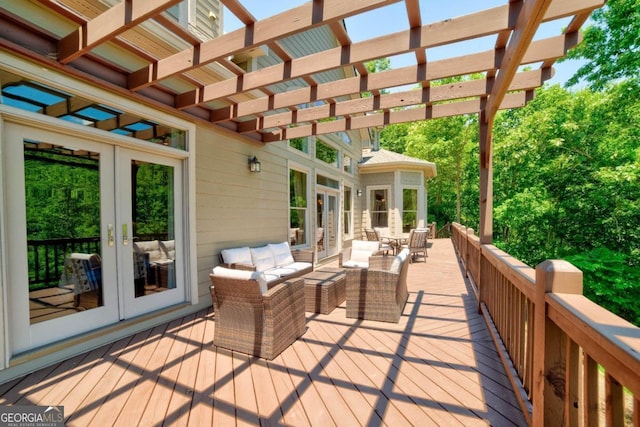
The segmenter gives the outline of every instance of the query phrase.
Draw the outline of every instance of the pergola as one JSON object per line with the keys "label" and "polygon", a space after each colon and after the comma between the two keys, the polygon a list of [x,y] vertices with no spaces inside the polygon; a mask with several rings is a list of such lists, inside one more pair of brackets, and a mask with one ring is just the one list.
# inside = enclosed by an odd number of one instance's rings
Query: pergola
{"label": "pergola", "polygon": [[[205,124],[240,134],[249,141],[261,143],[464,114],[480,114],[480,242],[492,242],[492,125],[498,109],[521,107],[533,97],[533,91],[553,76],[552,64],[580,41],[579,29],[604,0],[504,0],[504,5],[437,22],[424,23],[420,0],[315,0],[262,20],[256,20],[240,0],[220,0],[223,5],[242,22],[243,27],[205,42],[198,39],[163,12],[181,0],[124,0],[109,8],[98,1],[60,0],[38,0],[31,3],[28,17],[18,11],[20,2],[3,2],[0,8],[0,47],[140,101]],[[405,30],[353,43],[342,20],[403,2],[409,26]],[[284,40],[318,28],[330,29],[340,45],[302,57],[286,50]],[[275,65],[248,73],[231,60],[265,47],[276,60]],[[415,55],[415,65],[369,74],[365,62],[408,53]],[[536,40],[536,33],[543,23],[569,19],[561,35]],[[488,40],[486,50],[456,56],[456,44],[473,39]],[[429,49],[450,47],[450,57],[430,60]],[[345,78],[328,81],[322,75],[337,69],[346,69]],[[438,79],[464,77],[458,83],[438,84]],[[413,84],[416,89],[389,91],[385,90]],[[292,82],[290,90],[280,90],[282,82]],[[150,25],[163,29],[164,39]],[[482,78],[468,78],[481,73]]]}

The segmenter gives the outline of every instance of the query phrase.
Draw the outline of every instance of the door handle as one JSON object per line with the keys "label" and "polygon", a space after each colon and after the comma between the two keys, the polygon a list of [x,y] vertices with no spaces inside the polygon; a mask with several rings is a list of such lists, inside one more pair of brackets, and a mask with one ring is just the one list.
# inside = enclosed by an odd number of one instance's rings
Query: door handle
{"label": "door handle", "polygon": [[128,236],[128,224],[122,224],[122,231],[123,241],[123,245],[127,246],[129,241]]}
{"label": "door handle", "polygon": [[115,242],[114,233],[114,228],[113,224],[108,224],[107,237],[108,242],[108,246],[113,246]]}

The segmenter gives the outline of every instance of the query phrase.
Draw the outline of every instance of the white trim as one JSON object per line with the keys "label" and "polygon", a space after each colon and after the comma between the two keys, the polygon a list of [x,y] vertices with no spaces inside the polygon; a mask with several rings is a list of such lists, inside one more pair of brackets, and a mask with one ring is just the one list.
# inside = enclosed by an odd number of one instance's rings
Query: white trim
{"label": "white trim", "polygon": [[[95,86],[39,64],[35,64],[19,57],[13,56],[5,51],[0,51],[0,67],[8,71],[42,83],[48,86],[128,112],[161,124],[185,130],[187,134],[187,151],[159,145],[112,133],[67,122],[54,118],[0,104],[0,138],[4,138],[4,122],[9,121],[74,136],[83,135],[97,141],[183,160],[184,193],[188,203],[184,208],[183,223],[187,242],[185,246],[185,298],[193,306],[199,305],[197,272],[195,188],[196,174],[195,150],[196,144],[196,125],[163,111]],[[11,356],[6,305],[8,296],[6,291],[7,235],[6,205],[4,188],[0,185],[0,199],[3,207],[0,211],[0,228],[3,232],[0,241],[0,293],[2,297],[0,304],[0,329],[3,333],[0,349],[4,357],[0,358],[0,370],[9,366]],[[4,168],[0,165],[3,182],[8,183]],[[0,151],[0,159],[4,158],[4,153]]]}
{"label": "white trim", "polygon": [[[362,224],[363,228],[372,228],[373,226],[370,207],[370,197],[371,191],[376,190],[387,190],[387,198],[392,194],[392,185],[369,185],[365,187],[366,195],[366,205],[364,211],[367,215],[367,224]],[[391,213],[394,206],[387,202],[387,225],[393,233],[398,231],[396,230],[391,230]]]}
{"label": "white trim", "polygon": [[355,192],[355,187],[352,182],[348,182],[348,183],[343,180],[342,185],[341,192],[343,200],[341,208],[341,217],[343,220],[345,212],[346,188],[350,188],[350,199],[349,204],[351,208],[349,212],[350,214],[349,222],[350,224],[350,233],[344,233],[344,220],[341,232],[342,234],[342,241],[354,239],[354,214]]}
{"label": "white trim", "polygon": [[[7,256],[8,252],[8,245],[6,237],[8,233],[8,229],[5,193],[4,190],[4,185],[0,185],[0,283],[0,331],[2,331],[2,336],[0,340],[0,371],[6,369],[9,365],[10,361],[9,340],[10,336],[8,332],[9,314],[6,308],[8,301],[8,294],[6,284],[9,283],[7,266],[9,265]],[[6,155],[4,151],[4,146],[1,142],[5,134],[5,124],[0,113],[0,178],[2,183],[7,182],[6,171],[4,165],[4,159]]]}
{"label": "white trim", "polygon": [[289,230],[291,223],[291,198],[289,181],[291,170],[294,170],[306,174],[306,184],[307,192],[306,190],[307,205],[305,213],[305,228],[303,231],[306,239],[306,243],[299,245],[295,245],[295,248],[310,248],[314,249],[315,247],[312,243],[310,230],[312,230],[312,220],[310,210],[311,209],[310,204],[312,200],[315,203],[314,195],[312,189],[312,169],[299,163],[291,160],[287,160],[287,236],[289,236]]}

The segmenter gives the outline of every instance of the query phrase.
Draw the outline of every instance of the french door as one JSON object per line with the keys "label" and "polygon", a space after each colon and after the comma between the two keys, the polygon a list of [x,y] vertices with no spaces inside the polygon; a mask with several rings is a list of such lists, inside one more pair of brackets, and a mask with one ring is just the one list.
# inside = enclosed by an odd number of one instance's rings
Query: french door
{"label": "french door", "polygon": [[7,206],[8,280],[7,292],[12,355],[154,310],[185,301],[182,249],[183,245],[182,218],[182,165],[180,161],[105,143],[74,135],[7,123],[5,130],[5,167],[9,185],[5,187]]}
{"label": "french door", "polygon": [[316,196],[316,219],[317,229],[316,233],[318,258],[323,258],[337,254],[339,250],[339,220],[340,216],[339,205],[339,192],[332,189],[317,187]]}

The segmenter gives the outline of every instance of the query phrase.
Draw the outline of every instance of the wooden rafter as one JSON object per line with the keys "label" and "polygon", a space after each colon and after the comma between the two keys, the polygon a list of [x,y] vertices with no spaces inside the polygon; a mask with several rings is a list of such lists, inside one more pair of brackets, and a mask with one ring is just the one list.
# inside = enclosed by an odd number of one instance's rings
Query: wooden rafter
{"label": "wooden rafter", "polygon": [[[314,123],[285,129],[265,134],[265,142],[275,141],[307,136],[311,134],[322,134],[377,127],[393,124],[417,121],[452,116],[479,113],[481,109],[481,103],[478,99],[455,103],[426,106],[399,111],[393,111],[349,118],[339,119],[330,122]],[[514,94],[509,94],[504,98],[503,103],[500,107],[505,109],[523,107],[528,95],[522,91]]]}
{"label": "wooden rafter", "polygon": [[158,61],[130,74],[129,79],[129,89],[138,90],[159,80],[209,63],[221,58],[280,39],[294,33],[337,21],[341,19],[399,1],[400,0],[352,0],[348,2],[341,0],[326,0],[322,2],[310,2],[298,7],[221,36],[213,40],[201,44],[196,48],[184,50],[167,58]]}
{"label": "wooden rafter", "polygon": [[[442,22],[421,27],[419,40],[415,40],[416,32],[412,30],[404,31],[387,36],[379,37],[351,45],[348,51],[348,62],[345,58],[344,48],[335,48],[262,69],[239,77],[232,78],[178,95],[176,102],[177,108],[186,108],[202,103],[218,100],[234,94],[260,88],[283,81],[306,76],[356,63],[394,55],[466,40],[475,37],[499,33],[510,29],[509,6],[499,7]],[[568,10],[558,6],[553,15],[546,16],[547,21],[566,14]],[[395,82],[390,82],[384,87],[393,87]]]}
{"label": "wooden rafter", "polygon": [[[484,79],[480,79],[415,90],[411,90],[321,105],[293,112],[278,113],[239,123],[238,132],[260,131],[271,128],[288,126],[305,122],[317,122],[335,117],[350,116],[358,113],[363,114],[370,111],[385,110],[410,107],[420,104],[431,105],[436,102],[450,101],[480,96],[491,89],[491,83]],[[510,91],[527,91],[541,86],[543,82],[543,74],[542,69],[519,73],[513,80]]]}
{"label": "wooden rafter", "polygon": [[[287,108],[294,105],[305,104],[329,98],[337,98],[361,91],[370,91],[382,89],[388,87],[405,85],[417,82],[436,80],[459,75],[465,72],[476,73],[491,69],[501,58],[494,50],[431,62],[426,66],[410,66],[369,75],[349,78],[338,81],[319,84],[315,87],[302,88],[289,92],[275,94],[269,97],[260,98],[214,110],[210,119],[214,122],[229,120],[261,113],[270,108],[274,109]],[[535,42],[531,44],[523,63],[533,63],[558,58],[564,55],[570,46],[563,35],[551,38]]]}
{"label": "wooden rafter", "polygon": [[487,116],[492,117],[498,109],[502,101],[508,90],[509,83],[517,71],[526,52],[527,48],[531,42],[551,3],[551,0],[527,0],[523,5],[518,15],[517,21],[513,32],[510,38],[500,65],[500,70],[497,75],[486,106]]}
{"label": "wooden rafter", "polygon": [[88,52],[99,44],[114,38],[140,23],[181,1],[182,0],[127,0],[117,4],[92,20],[87,22],[60,40],[59,45],[59,54],[58,58],[61,63],[68,63]]}
{"label": "wooden rafter", "polygon": [[[481,112],[482,120],[491,120],[497,109],[531,99],[532,88],[539,86],[553,74],[552,65],[580,40],[579,30],[594,9],[602,6],[604,0],[504,0],[504,5],[449,19],[437,22],[423,22],[430,14],[421,0],[312,0],[300,6],[261,20],[256,19],[240,0],[221,0],[226,12],[235,15],[242,24],[241,28],[208,41],[202,41],[163,12],[179,0],[124,0],[102,12],[105,4],[92,3],[91,13],[82,13],[80,0],[34,0],[34,4],[76,28],[61,38],[26,14],[14,15],[11,7],[0,7],[0,47],[91,82],[132,98],[197,121],[241,134],[248,139],[269,142],[294,135],[303,136],[360,128],[370,121],[374,125],[459,113]],[[401,2],[407,17],[406,30],[354,43],[347,32],[343,20]],[[297,35],[324,26],[337,42],[319,52],[300,57],[289,43],[289,36]],[[457,52],[456,42],[482,38],[492,36],[487,50],[435,60],[429,49],[450,46],[450,52]],[[408,53],[415,54],[415,65],[369,74],[364,63],[368,61]],[[274,65],[247,72],[233,62],[233,58],[259,48],[264,48]],[[541,22],[571,18],[562,35],[532,42]],[[144,37],[153,37],[152,27],[140,27],[148,19],[156,20],[166,32],[175,35],[181,50],[174,54],[176,46],[158,38],[145,45]],[[483,72],[485,79],[457,84],[447,90],[432,81],[445,78],[470,75]],[[285,92],[277,91],[288,79],[308,85]],[[419,89],[383,95],[385,90],[413,84]],[[526,63],[537,69],[527,73],[517,73]],[[327,75],[343,75],[337,81],[324,81]],[[455,1],[451,7],[453,16],[456,12]],[[360,99],[365,92],[373,96]]]}

